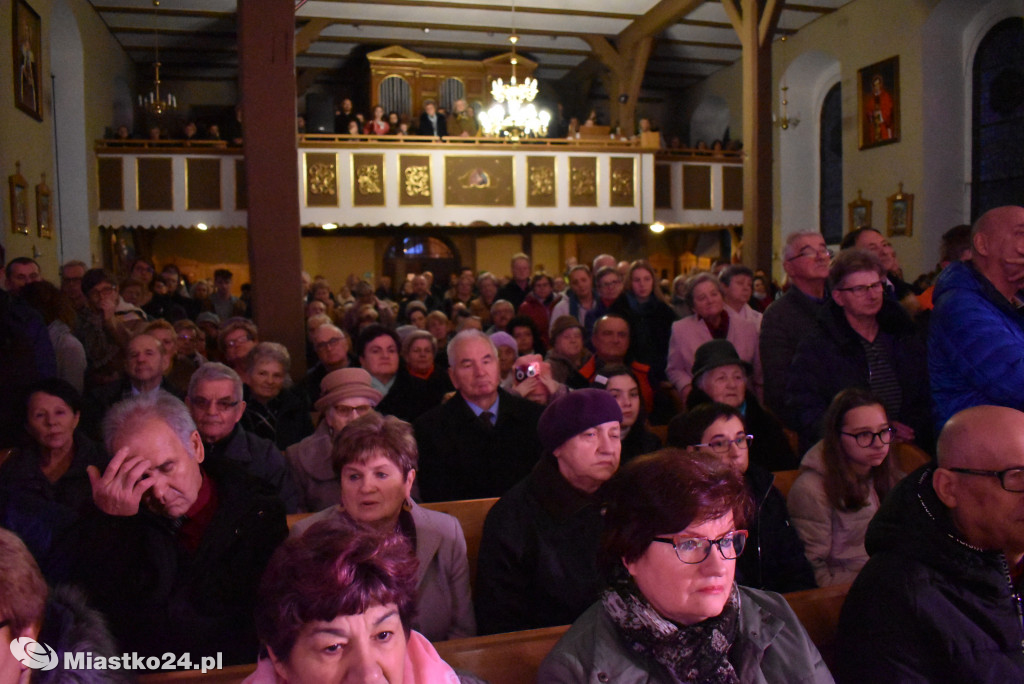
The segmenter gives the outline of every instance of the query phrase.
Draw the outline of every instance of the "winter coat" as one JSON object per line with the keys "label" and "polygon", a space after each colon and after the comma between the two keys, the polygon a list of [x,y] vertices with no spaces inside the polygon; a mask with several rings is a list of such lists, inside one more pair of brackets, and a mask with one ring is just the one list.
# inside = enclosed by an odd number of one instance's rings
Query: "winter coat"
{"label": "winter coat", "polygon": [[555,305],[559,301],[560,297],[554,294],[550,295],[543,302],[530,291],[519,306],[517,310],[518,315],[528,317],[534,322],[542,344],[545,348],[549,346],[549,335],[551,319],[551,313]]}
{"label": "winter coat", "polygon": [[841,613],[838,629],[836,674],[838,682],[880,684],[914,682],[943,683],[982,682],[999,684],[1024,681],[1024,630],[1021,617],[1020,585],[1011,581],[1007,559],[1001,551],[982,551],[961,540],[947,509],[932,489],[933,468],[925,465],[899,482],[886,498],[867,530],[866,547],[870,558],[851,587]]}
{"label": "winter coat", "polygon": [[782,593],[815,588],[814,573],[804,554],[803,545],[790,522],[785,498],[773,485],[775,475],[750,463],[744,478],[748,491],[752,496],[754,504],[754,514],[747,524],[749,538],[744,552],[736,562],[736,583],[744,586]]}
{"label": "winter coat", "polygon": [[53,588],[47,598],[43,622],[37,640],[53,649],[57,656],[57,664],[53,669],[33,671],[31,679],[32,684],[65,684],[71,682],[78,684],[117,684],[130,681],[130,673],[107,669],[81,669],[69,670],[65,668],[65,654],[90,654],[94,659],[118,657],[122,655],[101,614],[88,606],[86,598],[80,590],[67,586],[58,586]]}
{"label": "winter coat", "polygon": [[259,580],[273,551],[288,534],[282,502],[260,483],[230,464],[204,464],[205,475],[213,482],[218,505],[194,553],[185,550],[179,539],[180,522],[143,510],[131,517],[110,516],[97,510],[72,528],[61,543],[67,560],[67,580],[84,588],[92,605],[104,613],[123,650],[147,656],[189,652],[193,660],[222,652],[224,665],[252,662],[258,651],[253,616]]}
{"label": "winter coat", "polygon": [[313,433],[313,425],[304,399],[296,388],[285,388],[265,404],[254,398],[248,385],[244,385],[243,398],[246,402],[246,408],[240,422],[246,431],[273,442],[279,450],[283,450]]}
{"label": "winter coat", "polygon": [[249,474],[269,484],[283,501],[288,513],[298,512],[300,495],[281,453],[271,441],[247,432],[239,423],[228,436],[216,443],[210,444],[204,440],[205,458],[209,461],[215,463],[230,461],[240,466]]}
{"label": "winter coat", "polygon": [[[869,388],[869,372],[867,356],[860,337],[849,324],[841,307],[830,300],[819,314],[817,330],[802,341],[792,362],[786,389],[786,423],[799,433],[801,448],[806,450],[821,438],[821,419],[835,395],[844,389],[855,387]],[[888,348],[892,366],[903,395],[899,413],[888,417],[914,428],[916,444],[927,450],[932,446],[926,349],[909,317],[899,304],[886,299],[877,315],[879,334],[875,341],[881,340]]]}
{"label": "winter coat", "polygon": [[[740,609],[738,633],[728,656],[742,682],[754,684],[805,683],[831,684],[833,679],[814,644],[785,599],[777,594],[739,586]],[[613,682],[617,684],[674,684],[678,681],[661,665],[633,652],[605,611],[602,602],[591,606],[559,641],[541,664],[537,682],[544,684],[576,684],[595,682]]]}
{"label": "winter coat", "polygon": [[1024,410],[1024,315],[969,263],[955,262],[942,272],[935,286],[933,298],[935,305],[930,321],[928,345],[928,370],[931,384],[932,412],[936,434],[952,415],[963,409],[979,405],[998,405]]}
{"label": "winter coat", "polygon": [[[412,541],[418,562],[416,578],[416,614],[412,620],[412,627],[433,642],[475,636],[476,626],[470,593],[469,570],[465,538],[460,522],[453,516],[413,504],[409,513],[402,512],[407,525],[411,525],[414,530]],[[339,518],[351,525],[351,520],[337,504],[298,522],[290,532],[290,536],[300,536],[313,524],[322,520]]]}
{"label": "winter coat", "polygon": [[[696,351],[701,345],[713,339],[711,333],[703,319],[694,315],[675,322],[672,326],[669,346],[666,372],[668,378],[681,395],[686,392],[693,380],[693,367]],[[757,327],[748,321],[726,312],[729,318],[728,341],[732,343],[741,359],[753,364],[754,370],[749,380],[749,387],[756,395],[760,396],[764,379],[761,365]]]}
{"label": "winter coat", "polygon": [[789,380],[791,364],[801,341],[815,332],[818,326],[818,314],[826,303],[826,299],[819,300],[802,292],[799,288],[792,286],[766,309],[761,323],[759,346],[764,373],[764,405],[778,416],[785,418],[785,391]]}
{"label": "winter coat", "polygon": [[483,425],[459,392],[447,401],[422,415],[414,424],[419,451],[419,468],[417,476],[423,501],[443,501],[501,496],[531,471],[541,451],[537,430],[537,421],[544,408],[538,404],[499,389],[496,423],[490,427]]}
{"label": "winter coat", "polygon": [[493,506],[485,521],[479,553],[474,593],[478,628],[481,635],[572,623],[597,598],[604,583],[598,569],[597,560],[601,531],[603,527],[598,497],[574,489],[560,473],[556,459],[549,454],[544,456],[531,473],[514,487]]}
{"label": "winter coat", "polygon": [[801,463],[801,472],[789,491],[786,500],[792,522],[804,546],[806,555],[814,570],[817,583],[820,587],[851,583],[869,558],[863,543],[869,523],[879,508],[880,502],[874,487],[870,488],[867,506],[855,511],[841,511],[832,506],[825,492],[825,467],[822,457],[822,445],[819,441],[804,457]]}
{"label": "winter coat", "polygon": [[650,367],[650,381],[655,387],[667,378],[666,372],[669,344],[673,324],[676,320],[675,311],[667,304],[652,294],[645,302],[639,302],[632,292],[628,291],[613,304],[612,311],[621,315],[628,321],[630,328],[630,354],[633,359]]}
{"label": "winter coat", "polygon": [[332,459],[332,449],[333,443],[329,426],[326,420],[322,420],[312,435],[287,448],[284,453],[291,475],[300,495],[300,510],[314,512],[328,508],[337,504],[340,494],[340,477],[334,470]]}

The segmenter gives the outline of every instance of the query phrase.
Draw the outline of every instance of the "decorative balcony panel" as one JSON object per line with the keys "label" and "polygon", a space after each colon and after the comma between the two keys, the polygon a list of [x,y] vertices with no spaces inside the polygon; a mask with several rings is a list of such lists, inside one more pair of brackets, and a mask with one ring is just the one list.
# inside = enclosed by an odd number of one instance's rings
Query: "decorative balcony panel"
{"label": "decorative balcony panel", "polygon": [[656,207],[654,211],[656,219],[670,227],[734,226],[743,225],[743,170],[741,158],[737,155],[711,156],[692,154],[674,154],[658,153],[656,173]]}
{"label": "decorative balcony panel", "polygon": [[[441,143],[423,139],[305,136],[298,146],[300,226],[313,229],[332,223],[339,228],[408,225],[417,227],[623,225],[661,221],[672,227],[742,225],[742,168],[739,157],[703,157],[665,154],[624,142],[572,141],[528,141],[504,144],[482,139],[450,138]],[[100,203],[99,224],[112,227],[246,227],[246,181],[242,149],[179,147],[170,142],[151,147],[96,144]]]}
{"label": "decorative balcony panel", "polygon": [[100,225],[114,227],[178,228],[195,227],[201,223],[211,227],[246,227],[244,165],[241,150],[231,150],[209,146],[181,147],[168,143],[147,148],[142,140],[137,148],[98,143],[96,151],[100,201],[98,219]]}

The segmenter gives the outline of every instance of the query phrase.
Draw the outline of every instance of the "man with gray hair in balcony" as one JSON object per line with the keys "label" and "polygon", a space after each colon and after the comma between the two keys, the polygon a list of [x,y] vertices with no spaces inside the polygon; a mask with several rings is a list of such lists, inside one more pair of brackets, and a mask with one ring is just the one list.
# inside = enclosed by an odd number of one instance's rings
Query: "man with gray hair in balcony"
{"label": "man with gray hair in balcony", "polygon": [[207,459],[214,463],[230,461],[243,468],[246,472],[264,482],[282,499],[289,513],[298,512],[300,497],[283,456],[271,441],[246,431],[239,423],[245,410],[242,382],[236,371],[220,363],[206,363],[196,370],[190,381],[186,403],[201,436]]}

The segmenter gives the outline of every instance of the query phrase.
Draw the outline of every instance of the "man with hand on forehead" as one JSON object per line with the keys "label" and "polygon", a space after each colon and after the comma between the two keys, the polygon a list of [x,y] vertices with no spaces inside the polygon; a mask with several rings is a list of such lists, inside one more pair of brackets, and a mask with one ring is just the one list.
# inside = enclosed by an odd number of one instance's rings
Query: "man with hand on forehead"
{"label": "man with hand on forehead", "polygon": [[251,662],[258,647],[252,618],[258,582],[272,552],[287,534],[284,506],[278,497],[267,493],[232,462],[206,463],[202,439],[184,403],[165,392],[127,399],[111,408],[104,421],[105,446],[114,456],[104,473],[88,468],[96,510],[72,529],[57,552],[57,577],[83,586],[92,604],[106,616],[124,651],[159,657],[168,652],[197,658],[223,653],[223,664]]}

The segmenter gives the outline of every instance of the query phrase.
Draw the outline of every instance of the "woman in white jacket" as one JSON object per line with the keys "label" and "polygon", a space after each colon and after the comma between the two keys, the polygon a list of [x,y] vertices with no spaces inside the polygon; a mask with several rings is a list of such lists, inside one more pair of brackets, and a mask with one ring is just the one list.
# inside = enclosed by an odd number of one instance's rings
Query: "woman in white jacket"
{"label": "woman in white jacket", "polygon": [[824,436],[805,455],[801,463],[801,472],[786,498],[792,522],[804,544],[806,556],[814,569],[818,586],[851,583],[868,559],[864,539],[868,525],[886,494],[902,476],[889,457],[889,447],[895,433],[879,400],[868,391],[860,388],[850,388],[836,395],[824,417]]}

